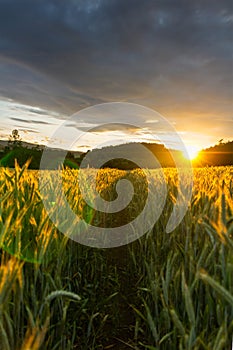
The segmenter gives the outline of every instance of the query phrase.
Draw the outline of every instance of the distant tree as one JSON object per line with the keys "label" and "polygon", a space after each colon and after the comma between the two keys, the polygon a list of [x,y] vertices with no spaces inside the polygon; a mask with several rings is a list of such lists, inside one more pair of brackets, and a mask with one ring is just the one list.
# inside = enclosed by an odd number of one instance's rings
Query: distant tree
{"label": "distant tree", "polygon": [[8,145],[10,149],[15,149],[16,147],[20,147],[22,143],[22,139],[21,138],[18,130],[16,129],[14,129],[9,137]]}

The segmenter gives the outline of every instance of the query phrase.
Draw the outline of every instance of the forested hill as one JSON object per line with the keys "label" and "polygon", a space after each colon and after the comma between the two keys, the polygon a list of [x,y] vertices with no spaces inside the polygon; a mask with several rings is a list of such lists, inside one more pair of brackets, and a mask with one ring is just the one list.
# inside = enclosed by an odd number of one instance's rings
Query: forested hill
{"label": "forested hill", "polygon": [[[102,161],[102,168],[116,168],[126,170],[134,169],[138,167],[145,168],[157,168],[161,166],[164,167],[175,167],[176,165],[174,159],[178,162],[176,163],[182,162],[182,165],[188,161],[183,157],[183,152],[171,149],[167,149],[164,145],[156,143],[143,143],[131,142],[133,143],[119,144],[121,145],[110,146],[99,149],[95,149],[91,151],[88,156],[95,161],[96,160]],[[110,160],[105,162],[104,160],[105,158]]]}
{"label": "forested hill", "polygon": [[204,149],[200,152],[199,153],[198,157],[193,162],[194,166],[216,166],[223,165],[221,166],[229,165],[233,165],[233,141],[224,142],[220,141],[217,145]]}

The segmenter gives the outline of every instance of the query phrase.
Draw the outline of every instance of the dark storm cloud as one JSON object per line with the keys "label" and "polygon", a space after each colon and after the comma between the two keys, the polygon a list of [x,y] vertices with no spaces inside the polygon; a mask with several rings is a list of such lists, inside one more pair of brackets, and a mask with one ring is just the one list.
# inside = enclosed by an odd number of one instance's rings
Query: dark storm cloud
{"label": "dark storm cloud", "polygon": [[[34,101],[36,96],[42,106],[53,107],[60,111],[71,112],[89,105],[106,101],[119,100],[139,101],[150,106],[169,106],[173,109],[187,107],[192,108],[198,103],[203,110],[208,109],[211,95],[215,106],[217,96],[220,106],[220,111],[230,113],[232,92],[232,22],[232,0],[191,1],[173,0],[139,0],[73,0],[61,1],[49,0],[19,1],[8,0],[1,2],[0,21],[0,43],[1,55],[5,63],[17,68],[17,81],[15,86],[12,71],[4,74],[0,84],[2,95],[9,95],[11,90],[21,82],[22,90],[15,89],[13,96],[23,101]],[[27,75],[27,82],[22,85],[22,78]],[[224,105],[220,104],[224,100]]]}

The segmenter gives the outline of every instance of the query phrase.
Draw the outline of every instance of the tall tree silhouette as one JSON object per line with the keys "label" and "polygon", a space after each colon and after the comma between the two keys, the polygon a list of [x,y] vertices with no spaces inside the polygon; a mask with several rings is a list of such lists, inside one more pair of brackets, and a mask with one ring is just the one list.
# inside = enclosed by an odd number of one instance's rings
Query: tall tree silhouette
{"label": "tall tree silhouette", "polygon": [[15,149],[16,147],[20,147],[22,143],[22,139],[21,138],[18,130],[16,129],[14,129],[9,137],[8,145],[10,149]]}

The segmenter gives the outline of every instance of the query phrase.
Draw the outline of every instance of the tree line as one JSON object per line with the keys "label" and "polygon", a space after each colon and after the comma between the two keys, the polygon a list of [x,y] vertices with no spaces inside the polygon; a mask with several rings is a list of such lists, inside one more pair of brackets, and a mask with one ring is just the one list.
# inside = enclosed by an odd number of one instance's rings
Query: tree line
{"label": "tree line", "polygon": [[224,142],[222,138],[216,145],[202,150],[199,153],[197,158],[194,162],[194,166],[222,166],[233,165],[233,141],[228,141]]}

